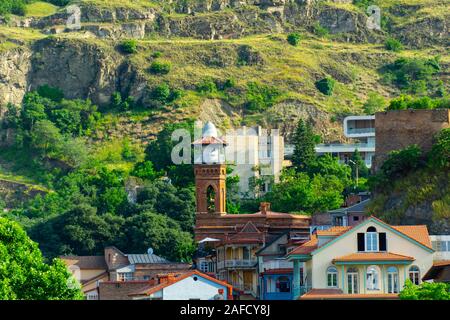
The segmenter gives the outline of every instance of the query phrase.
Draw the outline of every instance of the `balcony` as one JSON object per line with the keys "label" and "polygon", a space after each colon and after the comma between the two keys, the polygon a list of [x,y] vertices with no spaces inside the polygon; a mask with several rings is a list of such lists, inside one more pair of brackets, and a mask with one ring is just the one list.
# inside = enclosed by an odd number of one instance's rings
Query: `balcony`
{"label": "balcony", "polygon": [[255,259],[251,259],[249,260],[229,260],[221,261],[217,262],[217,267],[218,269],[231,268],[253,268],[257,265],[257,260]]}
{"label": "balcony", "polygon": [[318,144],[315,149],[317,153],[321,154],[326,153],[353,153],[357,148],[359,152],[375,152],[375,147],[374,143],[359,143],[355,144]]}
{"label": "balcony", "polygon": [[264,270],[283,269],[289,269],[293,268],[293,262],[282,259],[278,260],[273,260],[267,261],[263,263],[262,268]]}
{"label": "balcony", "polygon": [[347,132],[347,134],[364,134],[375,133],[375,128],[349,128]]}

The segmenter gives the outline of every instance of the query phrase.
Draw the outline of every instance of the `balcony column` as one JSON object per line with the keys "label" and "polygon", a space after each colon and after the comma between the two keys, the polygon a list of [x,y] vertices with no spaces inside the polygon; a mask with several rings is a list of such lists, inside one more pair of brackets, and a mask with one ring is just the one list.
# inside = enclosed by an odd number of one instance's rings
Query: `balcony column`
{"label": "balcony column", "polygon": [[300,261],[296,259],[293,262],[293,300],[297,300],[299,298],[300,294]]}

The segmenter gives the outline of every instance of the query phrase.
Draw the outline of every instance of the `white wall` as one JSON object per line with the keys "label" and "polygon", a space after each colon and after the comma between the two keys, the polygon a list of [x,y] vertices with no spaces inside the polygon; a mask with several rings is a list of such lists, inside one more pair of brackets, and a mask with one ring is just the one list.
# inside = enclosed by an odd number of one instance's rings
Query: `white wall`
{"label": "white wall", "polygon": [[[163,300],[185,300],[194,299],[209,300],[213,300],[214,296],[217,294],[219,289],[224,289],[223,297],[227,300],[228,290],[226,287],[209,280],[203,278],[199,276],[193,275],[175,283],[163,289]],[[193,280],[196,276],[197,281]]]}

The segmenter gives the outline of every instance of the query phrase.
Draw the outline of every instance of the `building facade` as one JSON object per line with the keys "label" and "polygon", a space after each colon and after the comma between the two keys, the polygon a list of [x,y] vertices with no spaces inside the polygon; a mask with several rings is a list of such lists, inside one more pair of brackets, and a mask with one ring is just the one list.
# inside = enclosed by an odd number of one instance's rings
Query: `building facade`
{"label": "building facade", "polygon": [[[372,163],[372,159],[375,154],[375,116],[371,115],[367,116],[349,116],[345,118],[343,122],[344,136],[356,140],[356,143],[334,143],[320,144],[316,145],[316,153],[319,155],[330,154],[334,157],[338,158],[340,163],[344,164],[348,164],[354,152],[358,150],[367,167],[371,169]],[[291,157],[294,151],[294,145],[287,145],[285,149],[285,157]]]}
{"label": "building facade", "polygon": [[210,251],[201,256],[197,257],[197,267],[206,266],[211,262],[215,262],[215,268],[208,267],[208,271],[215,269],[215,274],[218,279],[229,283],[240,292],[256,298],[259,291],[257,251],[282,234],[288,232],[293,237],[302,236],[307,237],[309,233],[310,217],[306,216],[272,212],[269,203],[262,203],[259,212],[252,214],[227,214],[225,206],[226,202],[226,189],[221,187],[226,178],[226,165],[220,156],[213,156],[209,153],[219,150],[216,154],[221,154],[221,150],[227,146],[227,142],[217,136],[217,131],[211,128],[211,124],[207,124],[204,129],[202,138],[194,142],[194,146],[201,146],[203,158],[196,160],[194,167],[196,186],[196,203],[197,207],[195,233],[195,240],[202,243],[209,243]]}
{"label": "building facade", "polygon": [[[238,185],[240,196],[246,198],[253,198],[261,195],[270,190],[272,183],[277,182],[283,168],[284,156],[284,138],[278,134],[276,129],[269,131],[258,126],[247,128],[247,127],[231,132],[227,132],[225,139],[227,144],[225,148],[225,156],[229,165],[233,165],[233,175],[239,176],[240,180]],[[255,183],[260,180],[258,184]]]}
{"label": "building facade", "polygon": [[[128,299],[127,295],[130,290],[136,290],[137,285],[145,286],[148,282],[156,278],[162,273],[179,272],[187,271],[191,268],[191,264],[179,263],[174,263],[155,255],[151,249],[145,254],[125,254],[115,247],[106,247],[102,256],[64,256],[60,257],[65,263],[70,271],[81,284],[83,292],[88,300],[109,299]],[[100,287],[107,282],[115,284],[111,287],[114,292],[109,292],[107,297],[101,297]]]}
{"label": "building facade", "polygon": [[355,226],[335,227],[322,231],[318,230],[309,241],[293,250],[288,254],[289,260],[294,262],[294,285],[299,282],[300,274],[300,263],[304,262],[306,278],[304,287],[294,287],[294,298],[311,299],[343,299],[347,298],[364,299],[391,299],[396,298],[408,278],[418,285],[423,276],[433,265],[433,250],[426,226],[391,226],[373,216]]}

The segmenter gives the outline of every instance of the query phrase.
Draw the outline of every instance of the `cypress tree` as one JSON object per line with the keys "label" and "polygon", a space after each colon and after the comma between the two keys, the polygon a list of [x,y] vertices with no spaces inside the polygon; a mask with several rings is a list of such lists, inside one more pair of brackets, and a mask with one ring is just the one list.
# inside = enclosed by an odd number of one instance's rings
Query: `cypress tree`
{"label": "cypress tree", "polygon": [[294,152],[292,159],[292,162],[297,171],[307,171],[307,168],[310,163],[315,160],[316,156],[315,149],[315,137],[311,125],[306,123],[303,119],[300,119],[297,126],[294,136],[294,143],[295,147]]}

